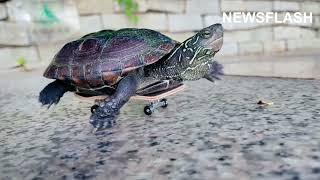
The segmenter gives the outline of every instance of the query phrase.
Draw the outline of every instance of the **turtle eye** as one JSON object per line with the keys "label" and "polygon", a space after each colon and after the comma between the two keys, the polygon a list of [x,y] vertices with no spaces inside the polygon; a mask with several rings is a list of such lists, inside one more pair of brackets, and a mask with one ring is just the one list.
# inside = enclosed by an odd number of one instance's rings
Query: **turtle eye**
{"label": "turtle eye", "polygon": [[203,37],[206,38],[210,38],[212,36],[212,32],[207,30],[206,29],[203,33]]}

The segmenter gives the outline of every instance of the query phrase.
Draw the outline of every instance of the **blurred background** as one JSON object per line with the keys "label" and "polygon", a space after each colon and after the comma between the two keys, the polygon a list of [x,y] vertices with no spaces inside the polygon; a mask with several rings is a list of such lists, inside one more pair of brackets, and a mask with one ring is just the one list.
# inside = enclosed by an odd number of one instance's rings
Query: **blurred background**
{"label": "blurred background", "polygon": [[104,29],[117,29],[129,27],[142,27],[157,30],[179,41],[183,41],[199,30],[214,23],[222,23],[222,13],[239,11],[246,12],[309,12],[313,13],[313,23],[277,24],[232,24],[224,25],[225,29],[224,44],[222,49],[216,58],[224,64],[226,74],[233,75],[308,78],[320,78],[320,61],[319,57],[320,43],[320,1],[304,0],[89,0],[8,0],[10,1],[0,0],[0,71],[10,71],[15,67],[26,69],[43,68],[50,62],[56,52],[67,42],[80,37],[85,34]]}

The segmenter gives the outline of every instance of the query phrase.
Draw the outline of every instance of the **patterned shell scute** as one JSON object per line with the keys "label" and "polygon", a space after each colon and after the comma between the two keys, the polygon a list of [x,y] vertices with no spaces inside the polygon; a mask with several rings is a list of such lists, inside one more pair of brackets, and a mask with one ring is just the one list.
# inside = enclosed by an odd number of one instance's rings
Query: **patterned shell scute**
{"label": "patterned shell scute", "polygon": [[[146,65],[151,64],[157,61],[162,57],[170,52],[174,48],[177,43],[173,40],[155,31],[146,29],[124,29],[117,31],[117,35],[108,41],[105,46],[100,56],[102,68],[103,71],[121,71],[126,72]],[[150,56],[153,58],[145,58]]]}
{"label": "patterned shell scute", "polygon": [[79,87],[100,87],[104,85],[113,85],[123,76],[127,73],[137,68],[153,63],[157,61],[174,49],[177,44],[177,42],[158,32],[146,29],[122,29],[117,31],[105,30],[89,34],[75,41],[68,43],[57,53],[52,62],[43,75],[48,78],[64,80],[69,80]]}

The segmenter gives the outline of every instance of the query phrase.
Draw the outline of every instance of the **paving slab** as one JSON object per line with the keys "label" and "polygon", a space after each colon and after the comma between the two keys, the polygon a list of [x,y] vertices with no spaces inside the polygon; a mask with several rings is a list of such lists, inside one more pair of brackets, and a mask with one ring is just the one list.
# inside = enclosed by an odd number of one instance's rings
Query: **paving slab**
{"label": "paving slab", "polygon": [[[58,105],[48,109],[41,107],[37,100],[39,91],[50,81],[41,77],[41,71],[26,72],[1,72],[0,82],[0,179],[155,179],[224,179],[264,179],[276,179],[280,180],[293,179],[315,180],[320,178],[320,91],[319,80],[311,80],[244,77],[226,77],[215,85],[206,80],[187,83],[187,90],[168,99],[169,106],[154,113],[152,117],[145,116],[142,111],[144,103],[131,101],[122,110],[116,126],[99,134],[92,134],[88,120],[91,103],[81,101],[71,94],[66,94]],[[260,99],[273,101],[274,105],[263,108],[255,104]]]}

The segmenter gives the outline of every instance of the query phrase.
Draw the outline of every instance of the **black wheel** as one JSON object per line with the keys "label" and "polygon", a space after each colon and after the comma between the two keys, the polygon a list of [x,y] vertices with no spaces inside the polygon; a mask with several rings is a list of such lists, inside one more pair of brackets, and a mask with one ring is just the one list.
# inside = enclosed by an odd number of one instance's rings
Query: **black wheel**
{"label": "black wheel", "polygon": [[99,106],[97,105],[93,105],[91,108],[91,113],[94,113]]}
{"label": "black wheel", "polygon": [[151,111],[150,105],[149,107],[148,105],[144,107],[144,112],[145,114],[150,116],[152,113],[152,109]]}
{"label": "black wheel", "polygon": [[160,102],[164,104],[160,107],[165,108],[169,105],[168,104],[167,99],[162,99]]}

